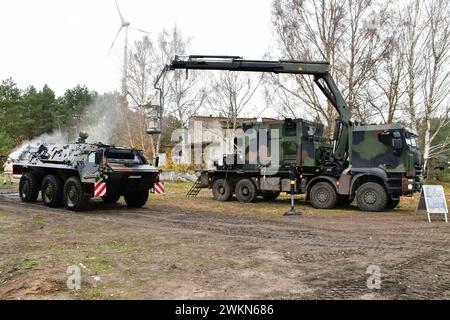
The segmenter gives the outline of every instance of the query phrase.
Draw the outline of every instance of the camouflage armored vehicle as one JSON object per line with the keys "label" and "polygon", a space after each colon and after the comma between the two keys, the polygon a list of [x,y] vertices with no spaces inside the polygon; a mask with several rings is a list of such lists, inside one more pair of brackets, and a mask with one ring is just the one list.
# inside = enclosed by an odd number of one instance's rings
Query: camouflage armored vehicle
{"label": "camouflage armored vehicle", "polygon": [[[179,69],[184,70],[219,70],[265,72],[313,76],[314,82],[339,115],[336,120],[335,130],[332,139],[324,139],[324,125],[300,119],[250,123],[243,126],[244,136],[238,145],[244,147],[230,155],[225,155],[222,163],[215,163],[215,170],[204,171],[188,195],[195,195],[195,189],[210,187],[216,200],[227,201],[235,194],[240,202],[252,202],[259,196],[269,199],[276,199],[281,192],[289,192],[293,183],[297,194],[305,194],[315,208],[329,209],[339,205],[348,205],[355,200],[360,209],[364,211],[378,211],[395,208],[399,203],[401,196],[409,196],[420,190],[422,182],[422,157],[417,144],[417,134],[398,124],[380,125],[357,125],[351,119],[351,114],[345,101],[330,73],[330,64],[325,62],[283,61],[263,61],[247,60],[234,56],[191,56],[187,57],[176,57],[170,65],[166,66],[163,72]],[[260,161],[260,149],[266,150],[270,161]],[[256,148],[252,148],[251,139],[256,140]],[[247,134],[249,130],[260,134],[256,135]],[[280,151],[275,154],[271,149],[275,147]],[[256,161],[249,161],[256,156]]]}
{"label": "camouflage armored vehicle", "polygon": [[37,200],[39,191],[41,191],[43,202],[50,207],[58,207],[64,205],[68,210],[81,211],[85,209],[90,199],[97,196],[107,203],[116,203],[122,195],[129,207],[143,207],[148,199],[149,191],[159,179],[159,171],[148,164],[142,153],[138,150],[113,146],[109,145],[84,143],[86,136],[83,136],[76,144],[40,144],[36,146],[29,146],[21,152],[13,167],[14,174],[22,174],[19,185],[19,192],[21,200],[25,202],[33,202]]}

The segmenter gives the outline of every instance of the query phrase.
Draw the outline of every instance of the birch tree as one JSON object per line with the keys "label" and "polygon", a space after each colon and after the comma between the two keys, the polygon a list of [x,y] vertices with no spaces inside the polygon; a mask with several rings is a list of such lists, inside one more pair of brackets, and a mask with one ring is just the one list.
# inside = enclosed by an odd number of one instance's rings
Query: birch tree
{"label": "birch tree", "polygon": [[450,145],[449,132],[443,142],[436,144],[435,142],[438,135],[450,125],[450,108],[449,104],[450,84],[450,6],[447,0],[428,0],[425,5],[427,21],[426,27],[428,39],[427,37],[424,53],[424,80],[422,84],[422,89],[424,100],[424,120],[425,126],[424,133],[424,167],[430,172],[429,162],[431,159],[447,149]]}

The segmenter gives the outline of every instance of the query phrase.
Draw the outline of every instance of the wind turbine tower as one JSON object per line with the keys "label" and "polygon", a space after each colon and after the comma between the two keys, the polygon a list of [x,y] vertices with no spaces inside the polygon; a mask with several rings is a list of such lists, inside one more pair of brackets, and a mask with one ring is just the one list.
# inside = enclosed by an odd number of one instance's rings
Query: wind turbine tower
{"label": "wind turbine tower", "polygon": [[115,1],[116,5],[120,19],[121,24],[119,29],[114,39],[109,51],[108,56],[114,46],[114,45],[122,30],[125,29],[125,37],[123,57],[122,76],[121,85],[122,95],[126,98],[128,91],[127,81],[128,75],[128,36],[129,28],[143,33],[150,34],[150,33],[144,30],[138,29],[130,26],[130,22],[127,21],[122,14],[118,4],[116,0]]}

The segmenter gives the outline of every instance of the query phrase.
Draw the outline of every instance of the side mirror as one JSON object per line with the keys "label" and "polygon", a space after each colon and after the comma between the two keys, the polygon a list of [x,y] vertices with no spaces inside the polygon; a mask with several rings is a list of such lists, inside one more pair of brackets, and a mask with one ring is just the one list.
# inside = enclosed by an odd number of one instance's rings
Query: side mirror
{"label": "side mirror", "polygon": [[403,144],[402,139],[398,138],[394,138],[393,140],[392,138],[392,146],[394,150],[399,150],[403,149]]}

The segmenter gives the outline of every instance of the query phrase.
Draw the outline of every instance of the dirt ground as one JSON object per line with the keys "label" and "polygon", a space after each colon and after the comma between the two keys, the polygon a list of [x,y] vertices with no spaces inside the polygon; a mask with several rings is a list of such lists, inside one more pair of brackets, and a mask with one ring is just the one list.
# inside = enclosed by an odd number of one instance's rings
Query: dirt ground
{"label": "dirt ground", "polygon": [[[438,216],[431,224],[427,223],[425,214],[414,214],[416,199],[404,199],[399,208],[390,212],[371,214],[359,212],[356,207],[328,211],[315,210],[301,201],[299,208],[305,213],[301,216],[285,217],[281,214],[288,209],[289,200],[285,198],[268,203],[261,200],[254,204],[242,205],[235,200],[227,203],[212,201],[209,191],[203,191],[197,199],[187,199],[183,196],[190,184],[167,184],[168,194],[158,197],[151,195],[146,208],[129,209],[122,203],[108,206],[99,201],[93,201],[89,212],[77,213],[43,207],[42,203],[26,204],[20,202],[14,189],[0,187],[0,299],[433,299],[450,298],[450,227]],[[72,265],[79,266],[82,274],[81,289],[77,291],[66,289],[67,268]],[[381,269],[381,290],[367,289],[367,268],[373,264]]]}

